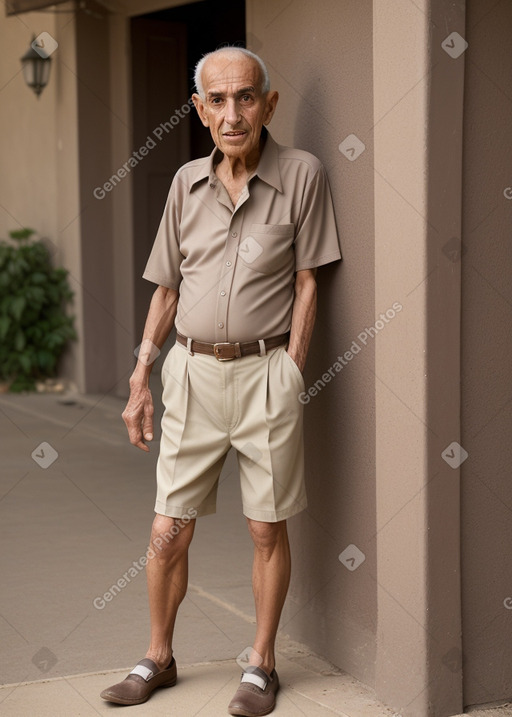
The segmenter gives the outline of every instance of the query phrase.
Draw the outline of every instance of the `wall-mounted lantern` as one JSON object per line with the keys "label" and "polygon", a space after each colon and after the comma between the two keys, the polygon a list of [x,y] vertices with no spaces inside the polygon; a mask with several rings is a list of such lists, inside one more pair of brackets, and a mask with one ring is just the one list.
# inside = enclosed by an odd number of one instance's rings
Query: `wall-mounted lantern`
{"label": "wall-mounted lantern", "polygon": [[51,63],[51,58],[43,52],[38,52],[33,46],[37,41],[35,36],[28,50],[20,60],[23,68],[23,74],[26,84],[39,96],[44,88],[47,84],[49,79]]}

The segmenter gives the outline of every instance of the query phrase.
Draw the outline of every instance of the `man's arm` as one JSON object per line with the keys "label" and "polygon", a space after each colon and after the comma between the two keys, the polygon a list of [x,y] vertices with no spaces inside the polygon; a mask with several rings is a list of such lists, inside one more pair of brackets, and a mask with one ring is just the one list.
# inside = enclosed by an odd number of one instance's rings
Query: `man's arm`
{"label": "man's arm", "polygon": [[309,345],[315,321],[317,300],[316,269],[297,271],[295,281],[295,297],[293,307],[290,339],[287,351],[302,373],[304,369]]}
{"label": "man's arm", "polygon": [[141,346],[137,363],[129,382],[130,386],[130,396],[122,417],[127,427],[130,441],[134,445],[145,451],[150,451],[144,440],[150,441],[153,437],[153,403],[149,383],[149,379],[153,363],[150,358],[152,344],[161,349],[169,335],[173,326],[178,302],[178,291],[159,286],[153,294],[146,321]]}

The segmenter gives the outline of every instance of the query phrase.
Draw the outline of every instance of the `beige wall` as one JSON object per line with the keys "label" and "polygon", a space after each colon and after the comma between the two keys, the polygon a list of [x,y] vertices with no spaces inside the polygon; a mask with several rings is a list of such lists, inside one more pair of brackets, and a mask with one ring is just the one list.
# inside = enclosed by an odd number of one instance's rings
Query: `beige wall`
{"label": "beige wall", "polygon": [[[372,85],[372,3],[368,0],[309,2],[297,1],[279,13],[275,2],[248,1],[247,14],[249,47],[261,53],[269,67],[273,87],[280,92],[280,103],[269,130],[279,142],[309,150],[321,158],[328,172],[335,204],[344,262],[318,270],[319,298],[318,316],[306,373],[306,386],[313,384],[351,346],[361,332],[375,324],[375,314],[388,306],[375,307],[374,288],[373,158],[371,129],[373,124]],[[374,340],[370,338],[368,343],[305,409],[309,509],[289,524],[294,554],[294,571],[289,600],[282,623],[283,631],[310,644],[314,649],[368,684],[374,684],[376,626],[377,616],[375,572],[375,403]],[[368,146],[364,153],[354,162],[347,161],[337,147],[352,132]],[[349,544],[355,544],[367,558],[357,570],[350,573],[337,558]]]}
{"label": "beige wall", "polygon": [[3,50],[0,71],[1,100],[0,105],[0,136],[9,142],[2,147],[2,170],[0,174],[0,235],[4,238],[9,230],[29,226],[56,243],[58,239],[58,222],[56,202],[57,172],[56,162],[57,152],[55,106],[58,88],[57,78],[58,70],[57,64],[53,58],[49,85],[39,98],[27,87],[22,76],[20,58],[27,51],[33,35],[45,30],[55,36],[55,16],[41,13],[31,13],[21,17],[6,17],[3,7],[0,16],[0,39]]}
{"label": "beige wall", "polygon": [[[73,5],[61,5],[59,14],[45,13],[32,13],[7,17],[0,12],[0,41],[5,49],[0,67],[2,94],[0,106],[0,135],[5,143],[2,152],[2,171],[0,175],[0,228],[2,237],[11,229],[26,225],[36,229],[41,237],[47,237],[55,246],[54,262],[67,268],[70,272],[69,281],[75,295],[72,311],[80,341],[72,345],[64,358],[62,372],[80,388],[84,389],[84,357],[81,343],[83,332],[82,297],[82,274],[80,250],[78,146],[75,23]],[[33,35],[47,31],[60,44],[52,56],[52,64],[49,83],[38,99],[24,83],[19,58],[26,52]]]}
{"label": "beige wall", "polygon": [[462,536],[464,695],[466,705],[510,699],[512,691],[512,610],[505,607],[504,600],[511,608],[512,496],[511,468],[512,462],[512,367],[512,259],[511,240],[512,200],[504,197],[504,190],[512,198],[512,64],[510,60],[510,39],[512,35],[512,5],[506,2],[497,3],[468,0],[466,37],[469,43],[465,93],[463,229],[464,254],[462,264],[462,444],[470,455],[462,467]]}

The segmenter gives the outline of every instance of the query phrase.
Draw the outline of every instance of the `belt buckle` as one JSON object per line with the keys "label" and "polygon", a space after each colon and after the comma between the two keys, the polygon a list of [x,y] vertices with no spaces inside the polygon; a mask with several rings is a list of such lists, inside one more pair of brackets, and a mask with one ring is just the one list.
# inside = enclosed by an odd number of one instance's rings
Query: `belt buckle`
{"label": "belt buckle", "polygon": [[[229,361],[235,359],[235,344],[228,342],[219,342],[213,344],[213,350],[215,358],[219,361]],[[233,355],[229,356],[222,356],[222,349],[226,347],[231,347],[233,351]]]}

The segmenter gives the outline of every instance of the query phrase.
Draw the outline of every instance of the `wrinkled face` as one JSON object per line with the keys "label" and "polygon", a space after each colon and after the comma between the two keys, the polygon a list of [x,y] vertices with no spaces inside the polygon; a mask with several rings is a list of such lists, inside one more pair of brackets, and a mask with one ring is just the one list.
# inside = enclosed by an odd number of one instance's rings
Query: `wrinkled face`
{"label": "wrinkled face", "polygon": [[193,94],[193,100],[204,127],[209,127],[213,139],[217,147],[229,158],[246,160],[257,159],[259,155],[259,142],[262,126],[269,122],[274,112],[278,97],[277,92],[261,93],[262,81],[260,67],[252,58],[243,55],[226,52],[209,58],[203,68],[202,77],[205,99]]}

